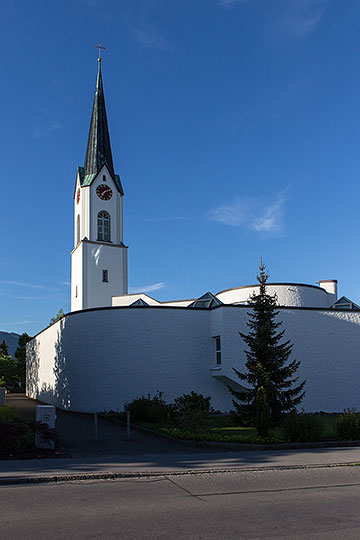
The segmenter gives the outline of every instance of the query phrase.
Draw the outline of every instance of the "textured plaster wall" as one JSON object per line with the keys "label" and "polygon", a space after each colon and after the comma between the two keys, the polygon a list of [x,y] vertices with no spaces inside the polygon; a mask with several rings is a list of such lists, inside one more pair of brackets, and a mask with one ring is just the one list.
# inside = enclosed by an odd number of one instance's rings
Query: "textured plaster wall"
{"label": "textured plaster wall", "polygon": [[[247,314],[249,307],[223,306],[214,310],[182,309],[158,307],[138,308],[112,308],[75,313],[63,319],[37,336],[28,346],[28,376],[27,391],[30,396],[75,411],[89,412],[122,409],[125,402],[142,395],[153,394],[158,390],[165,392],[168,401],[193,390],[211,396],[213,407],[224,411],[232,408],[231,399],[226,384],[232,379],[238,382],[231,367],[243,370],[246,359],[244,352],[244,346],[238,331],[247,332]],[[347,407],[360,408],[360,395],[359,391],[360,367],[358,356],[360,337],[360,313],[304,309],[282,308],[280,312],[287,338],[294,343],[294,357],[302,362],[298,373],[301,379],[307,379],[306,396],[303,405],[306,411],[340,411]],[[222,362],[220,368],[215,363],[215,336],[221,336]]]}
{"label": "textured plaster wall", "polygon": [[[28,358],[29,365],[41,364],[38,380],[28,385],[29,396],[77,411],[88,412],[122,409],[125,402],[142,395],[153,394],[158,390],[163,391],[170,402],[181,393],[194,391],[213,396],[213,407],[225,410],[230,408],[231,400],[222,383],[210,376],[214,362],[214,341],[210,335],[210,312],[205,310],[191,310],[159,308],[136,308],[113,308],[76,313],[62,320],[63,324],[56,331],[53,326],[39,334],[30,344]],[[58,343],[57,348],[63,352],[61,360],[56,356],[53,341]],[[53,388],[54,398],[49,398],[49,387]],[[54,368],[61,376],[59,380],[53,374]]]}
{"label": "textured plaster wall", "polygon": [[[324,411],[328,412],[341,411],[345,408],[356,408],[360,411],[360,394],[359,390],[360,370],[359,348],[360,344],[360,312],[341,312],[333,310],[290,309],[282,308],[279,312],[279,317],[283,322],[282,329],[286,329],[284,339],[288,339],[294,344],[292,357],[301,361],[298,373],[300,380],[307,379],[305,398],[301,406],[307,411]],[[218,375],[224,374],[232,377],[231,368],[236,366],[242,372],[245,368],[246,356],[244,352],[246,346],[239,335],[239,331],[247,333],[248,329],[246,325],[248,307],[228,307],[213,310],[214,316],[218,310],[223,312],[222,321],[218,321],[219,333],[222,337],[223,365]]]}
{"label": "textured plaster wall", "polygon": [[[311,287],[306,285],[294,284],[269,284],[267,287],[268,294],[272,295],[276,294],[278,304],[282,306],[307,307],[319,307],[328,308],[337,299],[332,295],[328,294],[323,288],[317,287]],[[247,302],[254,293],[258,294],[259,290],[259,286],[253,285],[237,288],[217,293],[216,295],[223,303],[228,304],[240,302],[243,303]]]}

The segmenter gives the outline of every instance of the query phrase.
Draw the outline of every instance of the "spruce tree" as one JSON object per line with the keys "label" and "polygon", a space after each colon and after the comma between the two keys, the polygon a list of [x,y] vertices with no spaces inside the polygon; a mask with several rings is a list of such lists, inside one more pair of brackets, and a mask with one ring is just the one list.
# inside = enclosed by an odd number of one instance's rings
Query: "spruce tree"
{"label": "spruce tree", "polygon": [[32,339],[27,333],[23,333],[23,334],[19,336],[18,346],[15,352],[15,358],[17,362],[17,371],[20,384],[23,391],[25,390],[26,366],[26,344]]}
{"label": "spruce tree", "polygon": [[261,258],[257,277],[260,286],[258,294],[253,294],[251,298],[252,307],[247,324],[250,330],[248,334],[239,333],[247,346],[245,352],[247,360],[245,364],[247,371],[243,372],[233,368],[240,380],[248,382],[249,388],[243,391],[236,391],[229,388],[234,397],[233,403],[241,418],[256,425],[258,433],[263,436],[267,435],[270,422],[274,424],[278,423],[283,413],[295,410],[303,398],[305,393],[303,390],[306,380],[296,385],[299,378],[295,374],[301,362],[294,360],[289,360],[293,345],[288,341],[282,342],[286,330],[278,331],[283,322],[275,321],[279,312],[276,308],[277,297],[268,294],[266,286],[269,275]]}
{"label": "spruce tree", "polygon": [[9,354],[8,351],[8,347],[5,341],[6,340],[3,340],[0,345],[0,354],[5,356]]}

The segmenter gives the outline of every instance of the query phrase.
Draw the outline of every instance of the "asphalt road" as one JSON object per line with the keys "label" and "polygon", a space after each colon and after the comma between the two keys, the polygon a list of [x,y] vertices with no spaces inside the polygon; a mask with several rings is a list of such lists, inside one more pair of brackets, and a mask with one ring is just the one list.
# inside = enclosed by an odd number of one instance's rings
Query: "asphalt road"
{"label": "asphalt road", "polygon": [[298,540],[303,538],[315,540],[345,539],[350,540],[360,538],[360,467],[334,467],[317,469],[240,471],[232,473],[210,473],[152,478],[145,478],[54,484],[43,484],[1,487],[0,539],[55,540],[67,538],[82,539],[170,540],[184,539],[189,540],[274,539]]}

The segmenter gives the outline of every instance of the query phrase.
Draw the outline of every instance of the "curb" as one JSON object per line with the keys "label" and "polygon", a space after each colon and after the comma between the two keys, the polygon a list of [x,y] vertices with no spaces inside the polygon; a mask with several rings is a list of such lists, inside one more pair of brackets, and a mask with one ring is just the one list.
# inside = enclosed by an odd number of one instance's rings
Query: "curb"
{"label": "curb", "polygon": [[256,467],[213,469],[174,471],[163,472],[159,471],[152,472],[150,471],[140,472],[114,472],[67,474],[25,476],[0,478],[0,486],[20,485],[41,484],[70,482],[79,481],[102,480],[130,479],[160,477],[195,475],[252,472],[278,471],[287,470],[300,470],[313,469],[334,468],[354,466],[358,466],[359,462],[342,463],[304,465],[282,466]]}

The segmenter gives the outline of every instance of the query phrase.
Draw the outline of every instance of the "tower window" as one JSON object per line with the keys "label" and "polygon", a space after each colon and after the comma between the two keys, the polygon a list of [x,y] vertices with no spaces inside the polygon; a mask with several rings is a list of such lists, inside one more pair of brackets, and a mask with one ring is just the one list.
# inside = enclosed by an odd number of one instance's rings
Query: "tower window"
{"label": "tower window", "polygon": [[110,226],[110,216],[107,212],[103,211],[99,212],[97,221],[98,225],[98,235],[97,240],[100,241],[104,241],[109,242],[111,241]]}
{"label": "tower window", "polygon": [[103,270],[102,273],[102,282],[108,282],[108,270]]}
{"label": "tower window", "polygon": [[222,363],[221,360],[221,340],[220,336],[217,336],[213,339],[215,339],[215,344],[216,360],[216,364],[219,365]]}
{"label": "tower window", "polygon": [[77,216],[76,233],[76,246],[80,241],[80,215]]}
{"label": "tower window", "polygon": [[106,182],[106,175],[103,175],[103,182]]}

